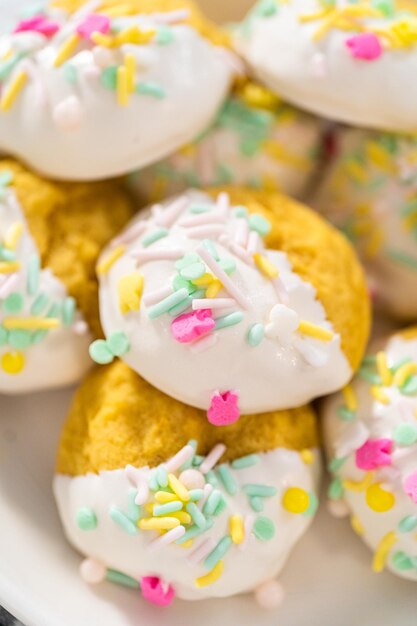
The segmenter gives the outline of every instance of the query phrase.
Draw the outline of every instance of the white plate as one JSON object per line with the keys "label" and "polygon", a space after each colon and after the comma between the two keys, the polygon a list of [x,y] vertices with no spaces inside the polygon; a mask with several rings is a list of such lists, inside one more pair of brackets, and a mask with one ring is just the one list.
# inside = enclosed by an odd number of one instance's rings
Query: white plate
{"label": "white plate", "polygon": [[228,626],[317,626],[411,626],[416,624],[417,590],[415,584],[398,579],[389,573],[373,574],[370,569],[371,554],[354,535],[346,521],[333,520],[327,513],[324,506],[310,531],[296,548],[281,578],[287,594],[284,604],[278,611],[270,613],[260,610],[250,596],[218,601],[187,603],[178,601],[166,609],[155,608],[142,601],[139,593],[105,583],[99,587],[89,589],[78,576],[79,555],[68,546],[62,535],[51,491],[56,444],[71,394],[66,391],[18,398],[0,398],[0,603],[29,626],[176,626],[224,624]]}

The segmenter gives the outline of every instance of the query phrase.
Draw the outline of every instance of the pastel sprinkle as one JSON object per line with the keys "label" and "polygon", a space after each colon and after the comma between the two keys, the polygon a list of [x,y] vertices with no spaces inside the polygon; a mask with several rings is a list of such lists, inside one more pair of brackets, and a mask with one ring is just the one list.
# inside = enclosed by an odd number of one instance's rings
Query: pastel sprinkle
{"label": "pastel sprinkle", "polygon": [[128,494],[128,516],[132,521],[137,522],[141,515],[141,508],[137,501],[139,499],[140,499],[140,495],[138,489],[130,488]]}
{"label": "pastel sprinkle", "polygon": [[299,325],[298,330],[301,334],[317,339],[321,341],[327,342],[332,340],[334,335],[330,330],[324,328],[306,321],[301,321]]}
{"label": "pastel sprinkle", "polygon": [[220,459],[226,450],[226,446],[220,443],[215,445],[208,455],[206,457],[202,463],[200,467],[200,472],[203,474],[207,474],[207,472],[211,470],[217,463]]}
{"label": "pastel sprinkle", "polygon": [[173,472],[180,468],[191,459],[194,454],[196,446],[196,441],[191,441],[185,446],[177,453],[167,462],[165,463],[165,467],[168,472]]}
{"label": "pastel sprinkle", "polygon": [[408,446],[412,445],[417,442],[417,426],[414,426],[414,424],[404,423],[400,424],[394,429],[393,436],[394,441],[400,445],[404,446]]}
{"label": "pastel sprinkle", "polygon": [[243,469],[250,467],[254,465],[259,462],[260,458],[259,455],[255,454],[250,454],[235,460],[231,462],[231,467],[236,470]]}
{"label": "pastel sprinkle", "polygon": [[37,293],[39,286],[40,263],[40,259],[38,255],[33,255],[28,259],[27,272],[28,272],[27,279],[27,290],[29,295],[33,296]]}
{"label": "pastel sprinkle", "polygon": [[102,365],[112,363],[114,356],[112,352],[109,348],[105,340],[95,340],[89,347],[89,352],[90,356],[95,363]]}
{"label": "pastel sprinkle", "polygon": [[205,477],[207,482],[214,487],[215,487],[219,486],[219,482],[214,471],[212,470],[210,470],[206,475]]}
{"label": "pastel sprinkle", "polygon": [[203,540],[200,544],[187,558],[188,563],[193,566],[195,566],[199,563],[214,549],[215,545],[215,540],[211,537],[206,538],[208,539]]}
{"label": "pastel sprinkle", "polygon": [[220,317],[215,320],[215,329],[218,330],[232,326],[236,325],[242,321],[244,317],[244,313],[237,311],[221,317]]}
{"label": "pastel sprinkle", "polygon": [[355,457],[356,466],[361,469],[366,471],[375,469],[379,467],[391,465],[391,452],[393,443],[391,439],[385,439],[368,439],[360,448],[356,450]]}
{"label": "pastel sprinkle", "polygon": [[212,424],[218,426],[223,426],[231,424],[237,421],[241,415],[238,406],[238,396],[235,392],[227,391],[223,393],[215,392],[211,398],[210,406],[207,412],[208,421]]}
{"label": "pastel sprinkle", "polygon": [[132,272],[132,273],[122,276],[119,280],[117,288],[118,292],[119,309],[124,316],[131,311],[139,311],[144,285],[144,276],[139,272]]}
{"label": "pastel sprinkle", "polygon": [[27,330],[49,330],[54,329],[59,327],[59,320],[55,318],[29,317],[25,318],[15,317],[8,317],[3,320],[3,325],[6,330],[22,329]]}
{"label": "pastel sprinkle", "polygon": [[76,309],[76,300],[72,297],[66,297],[63,302],[62,310],[62,314],[64,326],[68,327],[73,323]]}
{"label": "pastel sprinkle", "polygon": [[213,569],[213,570],[206,575],[195,579],[195,586],[198,588],[202,588],[214,584],[221,576],[224,570],[224,563],[220,560]]}
{"label": "pastel sprinkle", "polygon": [[173,516],[164,516],[166,517],[161,517],[143,518],[138,521],[138,527],[142,530],[169,530],[176,527],[180,525],[180,521]]}
{"label": "pastel sprinkle", "polygon": [[259,346],[264,338],[265,334],[265,329],[263,325],[259,323],[257,323],[250,327],[248,332],[247,339],[250,346],[255,347]]}
{"label": "pastel sprinkle", "polygon": [[253,532],[258,540],[263,541],[269,541],[274,537],[275,533],[275,525],[272,520],[268,518],[263,516],[256,517],[253,527]]}
{"label": "pastel sprinkle", "polygon": [[174,319],[171,325],[171,331],[175,339],[180,343],[189,343],[208,333],[213,330],[215,326],[215,322],[209,309],[202,309],[190,313],[186,313]]}
{"label": "pastel sprinkle", "polygon": [[309,495],[309,503],[308,508],[304,511],[303,516],[306,517],[311,517],[315,515],[318,509],[319,503],[317,496],[312,492],[309,492],[308,497]]}
{"label": "pastel sprinkle", "polygon": [[266,257],[257,251],[253,256],[255,263],[261,272],[267,277],[271,279],[279,277],[279,271],[271,261]]}
{"label": "pastel sprinkle", "polygon": [[186,510],[189,514],[195,524],[201,529],[205,529],[206,525],[206,520],[203,514],[194,502],[189,502],[186,506]]}
{"label": "pastel sprinkle", "polygon": [[24,355],[20,352],[8,352],[2,355],[1,364],[2,368],[7,374],[14,375],[19,374],[23,369],[25,365],[25,359]]}
{"label": "pastel sprinkle", "polygon": [[131,588],[135,588],[135,589],[139,588],[139,584],[136,580],[129,576],[123,573],[113,569],[108,569],[106,575],[106,580],[115,584],[126,587]]}
{"label": "pastel sprinkle", "polygon": [[188,292],[186,288],[182,288],[162,300],[157,304],[151,307],[148,311],[148,315],[150,319],[154,319],[167,312],[173,307],[177,305],[188,297]]}
{"label": "pastel sprinkle", "polygon": [[220,491],[215,488],[210,494],[207,499],[204,505],[203,510],[203,514],[206,516],[212,516],[217,507],[220,502],[222,495]]}
{"label": "pastel sprinkle", "polygon": [[408,475],[405,480],[403,484],[404,490],[407,495],[417,504],[417,471]]}
{"label": "pastel sprinkle", "polygon": [[228,551],[232,547],[233,543],[231,538],[228,534],[220,540],[210,554],[206,558],[204,561],[204,567],[209,570],[212,570]]}
{"label": "pastel sprinkle", "polygon": [[292,487],[285,490],[282,500],[283,507],[290,513],[295,514],[299,514],[303,513],[308,509],[309,503],[309,495],[304,489],[296,487]]}
{"label": "pastel sprinkle", "polygon": [[238,486],[234,478],[227,465],[228,464],[222,464],[218,466],[218,472],[220,479],[222,482],[224,487],[229,495],[235,495],[238,491]]}
{"label": "pastel sprinkle", "polygon": [[404,552],[398,551],[393,555],[392,560],[394,567],[400,571],[404,571],[409,570],[413,568],[413,564],[411,558],[407,556]]}
{"label": "pastel sprinkle", "polygon": [[93,510],[84,506],[83,508],[78,509],[76,517],[77,524],[80,529],[86,531],[90,531],[96,529],[98,524],[97,522],[97,518]]}
{"label": "pastel sprinkle", "polygon": [[21,265],[19,262],[15,261],[10,261],[8,262],[0,262],[0,274],[11,274],[20,270]]}
{"label": "pastel sprinkle", "polygon": [[187,529],[186,533],[178,540],[174,543],[181,545],[185,543],[190,539],[194,539],[197,536],[210,529],[213,525],[213,520],[207,518],[206,525],[204,530],[199,528],[198,526],[194,525]]}
{"label": "pastel sprinkle", "polygon": [[142,95],[149,96],[153,97],[157,99],[164,99],[166,96],[166,90],[160,85],[156,83],[152,82],[140,82],[136,87],[136,93]]}
{"label": "pastel sprinkle", "polygon": [[400,532],[403,533],[411,532],[417,528],[417,516],[413,515],[409,515],[409,516],[404,517],[400,522],[398,527]]}
{"label": "pastel sprinkle", "polygon": [[367,488],[366,493],[366,501],[368,506],[374,511],[378,513],[382,513],[388,511],[394,506],[395,502],[395,496],[391,492],[387,491],[381,487],[380,483],[375,483]]}
{"label": "pastel sprinkle", "polygon": [[383,54],[383,47],[378,37],[373,33],[364,32],[355,35],[349,38],[345,41],[345,44],[352,56],[357,59],[371,61],[378,59]]}
{"label": "pastel sprinkle", "polygon": [[244,540],[245,535],[243,519],[240,515],[234,515],[229,518],[230,535],[233,543],[237,545],[242,544]]}
{"label": "pastel sprinkle", "polygon": [[109,514],[111,519],[126,532],[131,535],[137,535],[137,529],[135,523],[130,520],[121,510],[116,507],[112,506],[110,509]]}
{"label": "pastel sprinkle", "polygon": [[90,14],[77,26],[76,31],[81,37],[87,40],[91,40],[93,33],[98,32],[103,34],[107,34],[110,30],[111,23],[109,18],[107,16],[99,14]]}
{"label": "pastel sprinkle", "polygon": [[259,497],[255,496],[249,498],[249,503],[252,510],[256,512],[260,512],[263,511],[264,507],[264,503],[262,499]]}
{"label": "pastel sprinkle", "polygon": [[271,497],[277,494],[277,489],[271,486],[260,484],[247,484],[242,486],[242,490],[250,497]]}
{"label": "pastel sprinkle", "polygon": [[157,517],[166,515],[170,513],[176,512],[181,510],[183,506],[182,502],[178,500],[176,500],[163,504],[154,506],[153,511],[153,515]]}
{"label": "pastel sprinkle", "polygon": [[32,341],[32,335],[30,331],[26,330],[11,330],[8,335],[8,341],[10,346],[18,350],[25,350],[31,345]]}
{"label": "pastel sprinkle", "polygon": [[28,79],[27,73],[23,71],[18,71],[15,75],[8,86],[4,91],[1,98],[0,103],[0,109],[5,112],[10,110],[19,94],[24,87]]}
{"label": "pastel sprinkle", "polygon": [[155,550],[170,544],[181,538],[186,532],[185,527],[181,525],[176,527],[169,530],[164,534],[150,543],[148,547],[149,550]]}
{"label": "pastel sprinkle", "polygon": [[377,573],[383,571],[389,553],[395,543],[396,543],[397,539],[395,532],[390,531],[382,538],[378,545],[374,555],[372,567],[373,571]]}
{"label": "pastel sprinkle", "polygon": [[3,305],[3,309],[5,313],[10,314],[16,314],[22,311],[24,303],[23,295],[17,292],[13,292],[4,300]]}
{"label": "pastel sprinkle", "polygon": [[304,464],[308,465],[312,465],[314,463],[315,457],[314,453],[312,450],[308,449],[304,449],[300,451],[300,457]]}
{"label": "pastel sprinkle", "polygon": [[413,375],[417,373],[417,363],[411,362],[402,364],[395,373],[393,381],[393,384],[399,387],[401,387],[406,383],[408,378]]}
{"label": "pastel sprinkle", "polygon": [[271,223],[265,218],[261,215],[255,213],[250,215],[248,219],[249,226],[251,230],[256,231],[259,235],[263,237],[267,235],[271,230]]}
{"label": "pastel sprinkle", "polygon": [[169,485],[172,490],[182,501],[187,502],[190,500],[189,492],[176,477],[173,473],[168,473],[168,481]]}
{"label": "pastel sprinkle", "polygon": [[111,268],[124,253],[125,251],[125,245],[120,245],[116,247],[101,260],[97,266],[97,274],[100,276],[107,274]]}
{"label": "pastel sprinkle", "polygon": [[146,576],[148,577],[142,577],[140,586],[143,598],[147,601],[157,606],[167,606],[171,604],[175,596],[175,591],[171,585],[165,586],[159,577]]}

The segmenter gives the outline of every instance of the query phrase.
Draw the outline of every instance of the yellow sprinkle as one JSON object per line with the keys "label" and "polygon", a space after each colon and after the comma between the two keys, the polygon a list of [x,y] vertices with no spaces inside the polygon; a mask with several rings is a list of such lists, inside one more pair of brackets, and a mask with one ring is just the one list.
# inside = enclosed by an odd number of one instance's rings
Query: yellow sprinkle
{"label": "yellow sprinkle", "polygon": [[215,279],[208,287],[206,291],[206,298],[215,298],[222,289],[223,287],[222,283],[217,279]]}
{"label": "yellow sprinkle", "polygon": [[154,496],[157,503],[163,504],[168,503],[174,501],[178,499],[176,495],[171,493],[162,491],[157,491]]}
{"label": "yellow sprinkle", "polygon": [[342,390],[343,395],[345,404],[347,408],[351,411],[355,412],[358,407],[358,403],[356,394],[351,384],[347,384]]}
{"label": "yellow sprinkle", "polygon": [[133,93],[135,89],[135,79],[136,65],[136,61],[135,57],[131,54],[126,54],[125,59],[125,65],[127,73],[127,88],[129,93]]}
{"label": "yellow sprinkle", "polygon": [[397,170],[394,162],[391,158],[390,153],[379,144],[375,142],[368,142],[366,148],[366,152],[368,160],[385,172],[391,174],[395,174]]}
{"label": "yellow sprinkle", "polygon": [[210,572],[206,575],[195,579],[195,584],[197,588],[201,588],[212,584],[216,582],[221,576],[224,570],[224,563],[221,559]]}
{"label": "yellow sprinkle", "polygon": [[362,524],[360,520],[357,516],[352,516],[350,520],[351,526],[355,533],[361,536],[364,534],[364,529]]}
{"label": "yellow sprinkle", "polygon": [[25,363],[25,358],[23,354],[19,352],[9,352],[2,355],[1,364],[3,369],[7,374],[14,375],[19,374],[23,370]]}
{"label": "yellow sprinkle", "polygon": [[192,538],[187,541],[181,544],[178,544],[178,547],[184,548],[186,549],[191,548],[194,542],[194,538],[193,540]]}
{"label": "yellow sprinkle", "polygon": [[57,68],[67,61],[75,51],[81,40],[80,36],[76,32],[64,42],[57,55],[54,61],[54,67]]}
{"label": "yellow sprinkle", "polygon": [[196,144],[188,143],[181,147],[178,152],[181,156],[188,158],[193,158],[196,156],[197,152],[197,148]]}
{"label": "yellow sprinkle", "polygon": [[198,278],[193,280],[192,283],[197,286],[201,286],[205,287],[208,286],[213,283],[214,279],[215,280],[213,275],[209,273],[205,273],[204,275]]}
{"label": "yellow sprinkle", "polygon": [[6,61],[12,58],[13,55],[14,57],[14,53],[13,49],[9,48],[1,57],[2,62],[3,61]]}
{"label": "yellow sprinkle", "polygon": [[27,81],[28,77],[26,73],[22,71],[19,71],[11,82],[6,89],[2,96],[0,103],[0,109],[5,112],[9,110],[12,106],[15,100]]}
{"label": "yellow sprinkle", "polygon": [[417,363],[411,362],[412,363],[407,363],[401,366],[396,372],[393,379],[393,383],[398,387],[402,386],[410,376],[417,373]]}
{"label": "yellow sprinkle", "polygon": [[389,398],[385,393],[381,387],[377,385],[373,385],[370,390],[373,397],[382,404],[389,404],[390,402]]}
{"label": "yellow sprinkle", "polygon": [[229,518],[230,532],[232,540],[234,544],[240,544],[243,542],[245,534],[244,529],[243,518],[239,515],[234,515]]}
{"label": "yellow sprinkle", "polygon": [[255,253],[253,256],[255,263],[262,273],[266,275],[267,277],[271,279],[275,278],[279,276],[279,272],[277,268],[264,256],[260,253]]}
{"label": "yellow sprinkle", "polygon": [[364,168],[361,164],[354,160],[351,160],[345,163],[346,173],[356,181],[360,183],[365,183],[367,180],[367,176],[366,172]]}
{"label": "yellow sprinkle", "polygon": [[374,511],[378,513],[383,513],[390,510],[394,506],[395,502],[395,496],[390,492],[382,488],[380,483],[376,483],[368,487],[366,494],[366,501],[369,507]]}
{"label": "yellow sprinkle", "polygon": [[333,333],[327,329],[321,327],[313,324],[307,321],[302,320],[299,325],[298,330],[300,333],[311,337],[325,342],[333,340]]}
{"label": "yellow sprinkle", "polygon": [[286,490],[283,496],[282,501],[283,507],[289,512],[295,514],[300,514],[304,512],[308,509],[309,503],[309,496],[307,492],[303,489],[296,487],[291,487]]}
{"label": "yellow sprinkle", "polygon": [[4,319],[3,325],[6,330],[49,330],[54,329],[60,326],[60,322],[59,319],[55,318],[27,317],[29,318],[9,317]]}
{"label": "yellow sprinkle", "polygon": [[168,517],[172,517],[176,519],[182,524],[190,524],[192,519],[189,513],[188,513],[184,511],[178,511],[176,512],[170,513],[165,516]]}
{"label": "yellow sprinkle", "polygon": [[143,518],[138,521],[138,527],[143,530],[169,530],[176,527],[180,525],[180,522],[176,519],[172,517],[153,517],[151,518]]}
{"label": "yellow sprinkle", "polygon": [[128,80],[126,67],[120,66],[117,71],[117,97],[119,106],[127,106],[129,101]]}
{"label": "yellow sprinkle", "polygon": [[387,362],[387,357],[385,351],[379,351],[376,356],[376,362],[378,373],[384,386],[391,386],[393,377],[388,367]]}
{"label": "yellow sprinkle", "polygon": [[5,247],[11,250],[15,249],[20,238],[23,232],[23,224],[20,222],[16,222],[11,225],[7,231],[4,241]]}
{"label": "yellow sprinkle", "polygon": [[125,250],[125,246],[121,245],[115,248],[98,264],[97,269],[97,274],[102,275],[106,274],[117,260],[124,254]]}
{"label": "yellow sprinkle", "polygon": [[156,31],[154,30],[150,30],[144,31],[140,29],[135,25],[130,27],[119,33],[115,36],[115,40],[116,46],[120,46],[124,44],[143,45],[148,43],[155,37]]}
{"label": "yellow sprinkle", "polygon": [[373,572],[379,573],[383,571],[388,555],[391,549],[397,541],[396,535],[394,531],[390,531],[383,537],[379,543],[374,555],[372,566]]}
{"label": "yellow sprinkle", "polygon": [[276,95],[266,88],[256,83],[248,81],[239,91],[239,95],[245,103],[252,107],[265,109],[274,111],[280,103],[279,99]]}
{"label": "yellow sprinkle", "polygon": [[144,504],[144,509],[147,514],[152,515],[153,515],[153,511],[155,504],[150,502]]}
{"label": "yellow sprinkle", "polygon": [[106,35],[102,33],[98,32],[94,32],[91,36],[91,41],[97,45],[103,47],[108,48],[112,48],[116,47],[116,42],[114,38],[110,35]]}
{"label": "yellow sprinkle", "polygon": [[14,261],[10,261],[12,262],[0,262],[0,274],[8,274],[16,272],[20,269],[21,265],[20,262]]}
{"label": "yellow sprinkle", "polygon": [[174,474],[170,473],[168,476],[168,482],[170,487],[174,492],[182,501],[187,502],[190,500],[190,495],[188,491],[182,483],[178,480]]}
{"label": "yellow sprinkle", "polygon": [[361,481],[355,481],[347,479],[343,481],[343,487],[347,490],[357,492],[362,492],[367,490],[371,486],[373,478],[373,472],[367,472],[364,477]]}
{"label": "yellow sprinkle", "polygon": [[264,143],[264,149],[267,154],[277,161],[288,165],[299,170],[304,170],[310,166],[310,160],[301,156],[293,154],[283,145],[274,140],[269,140]]}
{"label": "yellow sprinkle", "polygon": [[118,283],[118,297],[120,310],[124,315],[131,311],[139,311],[144,284],[144,276],[139,272],[134,272],[132,273],[121,277]]}
{"label": "yellow sprinkle", "polygon": [[322,19],[327,16],[328,16],[332,10],[329,6],[329,8],[324,8],[319,11],[315,13],[302,15],[298,18],[300,23],[306,23]]}
{"label": "yellow sprinkle", "polygon": [[300,451],[300,457],[303,462],[307,465],[311,465],[314,461],[314,454],[312,450],[308,449],[303,449],[305,450]]}

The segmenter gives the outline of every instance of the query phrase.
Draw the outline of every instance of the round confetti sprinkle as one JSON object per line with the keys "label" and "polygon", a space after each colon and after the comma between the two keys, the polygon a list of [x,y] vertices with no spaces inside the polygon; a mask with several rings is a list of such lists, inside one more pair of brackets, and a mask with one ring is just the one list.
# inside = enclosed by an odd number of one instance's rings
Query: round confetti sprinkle
{"label": "round confetti sprinkle", "polygon": [[284,494],[282,502],[284,508],[289,512],[295,514],[299,514],[303,513],[308,510],[309,504],[309,495],[304,489],[296,487],[291,487],[293,488],[288,488]]}
{"label": "round confetti sprinkle", "polygon": [[89,353],[93,361],[99,364],[107,364],[112,362],[114,358],[113,354],[109,348],[105,340],[96,340],[90,345],[89,349]]}
{"label": "round confetti sprinkle", "polygon": [[412,445],[417,442],[417,427],[412,424],[404,423],[396,427],[394,431],[393,438],[399,445],[406,446]]}
{"label": "round confetti sprinkle", "polygon": [[18,374],[23,370],[25,363],[25,359],[23,355],[19,352],[9,352],[4,354],[1,361],[1,365],[4,371],[10,375],[14,375]]}
{"label": "round confetti sprinkle", "polygon": [[24,303],[24,299],[22,294],[16,292],[12,292],[4,301],[3,304],[3,308],[6,314],[15,314],[20,313],[23,307]]}
{"label": "round confetti sprinkle", "polygon": [[106,575],[106,567],[102,564],[94,559],[86,559],[81,563],[80,570],[80,575],[84,581],[90,584],[97,584],[101,582],[105,579]]}
{"label": "round confetti sprinkle", "polygon": [[97,518],[93,510],[87,507],[83,507],[78,510],[76,518],[77,524],[81,530],[88,531],[93,530],[97,528]]}
{"label": "round confetti sprinkle", "polygon": [[259,516],[255,521],[253,528],[253,531],[256,537],[261,541],[268,541],[272,539],[275,533],[275,526],[272,520],[268,518],[263,516]]}
{"label": "round confetti sprinkle", "polygon": [[284,592],[282,587],[278,581],[274,580],[270,580],[263,583],[256,588],[255,593],[255,597],[257,602],[262,608],[267,609],[274,609],[278,607],[282,602],[284,597]]}
{"label": "round confetti sprinkle", "polygon": [[120,357],[126,354],[130,349],[130,344],[128,338],[124,332],[116,332],[111,334],[107,340],[107,347],[114,356]]}
{"label": "round confetti sprinkle", "polygon": [[366,501],[368,505],[372,510],[376,512],[381,513],[385,512],[389,510],[394,506],[395,502],[395,497],[392,493],[385,490],[377,483],[372,485],[367,489],[366,494]]}

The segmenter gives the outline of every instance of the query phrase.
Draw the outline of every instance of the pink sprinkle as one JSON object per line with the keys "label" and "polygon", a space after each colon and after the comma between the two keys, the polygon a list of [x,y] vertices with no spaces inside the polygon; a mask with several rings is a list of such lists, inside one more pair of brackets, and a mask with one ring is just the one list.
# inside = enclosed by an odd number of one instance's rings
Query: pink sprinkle
{"label": "pink sprinkle", "polygon": [[393,443],[391,439],[368,439],[356,452],[355,456],[356,460],[356,466],[361,469],[366,471],[375,469],[379,467],[391,465],[391,457],[390,455]]}
{"label": "pink sprinkle", "polygon": [[354,58],[370,61],[378,59],[383,54],[383,49],[379,39],[374,33],[361,33],[356,35],[355,35],[345,41],[345,44]]}
{"label": "pink sprinkle", "polygon": [[238,394],[231,391],[227,391],[223,393],[217,392],[212,396],[210,406],[207,413],[208,421],[212,424],[218,426],[223,426],[231,424],[237,421],[241,415],[238,406]]}
{"label": "pink sprinkle", "polygon": [[165,468],[167,472],[171,473],[175,471],[179,468],[191,458],[194,454],[194,448],[190,445],[187,444],[178,452],[167,462],[165,464]]}
{"label": "pink sprinkle", "polygon": [[188,563],[193,566],[195,566],[199,563],[213,550],[216,545],[214,538],[209,537],[201,543],[187,558]]}
{"label": "pink sprinkle", "polygon": [[202,309],[191,313],[186,313],[174,319],[171,325],[171,329],[174,337],[179,343],[189,343],[210,332],[216,326],[210,309]]}
{"label": "pink sprinkle", "polygon": [[214,446],[214,447],[206,457],[202,464],[201,463],[200,469],[201,473],[205,474],[209,471],[215,466],[226,450],[226,446],[220,443]]}
{"label": "pink sprinkle", "polygon": [[166,590],[166,592],[160,578],[152,576],[141,577],[141,588],[144,599],[153,604],[160,606],[167,606],[171,604],[175,596],[175,593],[173,588],[170,584]]}
{"label": "pink sprinkle", "polygon": [[14,30],[14,33],[25,32],[30,31],[39,33],[49,38],[53,36],[57,32],[60,30],[60,25],[56,22],[50,21],[44,16],[34,16],[34,17],[20,21]]}
{"label": "pink sprinkle", "polygon": [[412,499],[417,505],[417,471],[415,471],[406,478],[404,482],[404,490],[408,496],[412,498]]}
{"label": "pink sprinkle", "polygon": [[77,33],[83,38],[87,40],[91,40],[92,33],[98,32],[103,34],[107,34],[109,32],[111,24],[110,19],[106,16],[98,14],[90,14],[80,23],[76,30]]}

